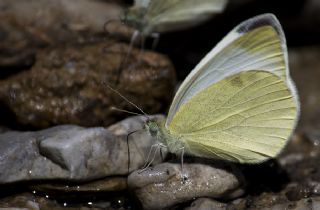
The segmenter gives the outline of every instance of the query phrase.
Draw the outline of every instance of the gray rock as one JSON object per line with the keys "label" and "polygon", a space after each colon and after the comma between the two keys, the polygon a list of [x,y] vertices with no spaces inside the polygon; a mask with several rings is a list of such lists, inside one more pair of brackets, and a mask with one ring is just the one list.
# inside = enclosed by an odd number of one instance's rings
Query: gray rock
{"label": "gray rock", "polygon": [[[154,139],[143,129],[145,122],[146,118],[143,116],[136,116],[134,117],[128,118],[112,125],[108,127],[108,130],[120,138],[124,144],[122,146],[121,153],[122,153],[121,157],[127,161],[128,154],[126,150],[129,150],[130,156],[130,167],[129,171],[131,172],[142,167],[146,162],[152,145],[159,143]],[[154,158],[153,165],[157,164],[163,161],[166,157],[167,153],[166,149],[161,149],[161,154],[159,150],[159,152],[155,154]],[[164,115],[155,115],[153,116],[148,116],[151,118],[164,118]],[[127,135],[133,131],[138,131],[128,136],[128,146],[126,142],[127,139]]]}
{"label": "gray rock", "polygon": [[[0,183],[9,183],[19,181],[46,179],[58,179],[78,181],[84,181],[91,180],[108,176],[123,175],[128,175],[128,153],[127,134],[131,128],[142,128],[144,124],[142,117],[134,117],[125,120],[114,125],[107,130],[103,128],[85,128],[78,126],[70,125],[58,126],[36,132],[22,132],[10,131],[0,134]],[[150,150],[151,145],[157,143],[143,130],[130,136],[129,140],[130,162],[130,172],[142,167]],[[158,163],[162,160],[160,154],[161,153],[157,153],[154,163]]]}
{"label": "gray rock", "polygon": [[0,210],[102,210],[102,208],[96,208],[87,204],[73,205],[68,205],[70,204],[66,202],[62,203],[59,203],[53,200],[49,199],[48,200],[49,196],[43,197],[39,196],[35,193],[31,194],[32,193],[24,193],[20,194],[16,194],[2,198],[0,198]]}
{"label": "gray rock", "polygon": [[200,198],[191,203],[193,204],[189,207],[185,208],[185,210],[226,210],[227,208],[227,204],[223,203],[207,198]]}
{"label": "gray rock", "polygon": [[183,179],[182,177],[180,164],[167,163],[163,163],[147,169],[143,171],[136,171],[129,175],[128,180],[128,186],[135,194],[140,201],[144,209],[162,209],[187,201],[200,197],[225,198],[231,198],[239,196],[243,193],[242,187],[243,179],[238,170],[233,167],[227,169],[227,167],[221,165],[217,167],[207,165],[192,163],[194,164],[184,164],[183,173]]}
{"label": "gray rock", "polygon": [[0,152],[1,156],[0,161],[0,183],[8,183],[17,181],[39,179],[58,179],[85,180],[98,178],[114,173],[113,168],[116,168],[111,164],[120,164],[116,162],[105,161],[109,158],[112,158],[112,153],[108,152],[115,147],[115,140],[114,136],[103,128],[90,128],[86,129],[78,126],[66,125],[51,128],[36,132],[17,132],[13,131],[0,134]]}
{"label": "gray rock", "polygon": [[92,181],[87,183],[82,184],[80,183],[72,183],[66,184],[52,183],[33,185],[29,187],[31,189],[36,192],[43,192],[47,194],[52,194],[56,197],[58,196],[57,195],[61,197],[68,197],[68,195],[74,196],[74,193],[81,193],[88,195],[86,196],[93,195],[98,192],[100,193],[105,192],[112,192],[117,191],[126,190],[127,186],[127,178],[125,177],[116,177],[112,176],[104,179],[100,179],[96,181]]}

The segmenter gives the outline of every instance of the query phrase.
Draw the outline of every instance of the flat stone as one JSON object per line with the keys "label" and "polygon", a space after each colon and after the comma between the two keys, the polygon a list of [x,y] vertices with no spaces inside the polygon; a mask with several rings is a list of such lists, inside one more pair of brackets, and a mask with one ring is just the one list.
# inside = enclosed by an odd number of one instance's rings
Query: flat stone
{"label": "flat stone", "polygon": [[121,191],[126,189],[127,187],[127,178],[125,177],[110,177],[103,179],[86,183],[75,183],[63,184],[53,183],[34,185],[30,186],[31,189],[36,191],[37,192],[44,192],[47,194],[60,195],[60,197],[63,193],[66,198],[67,194],[80,193],[86,193],[87,196],[91,194],[105,192]]}
{"label": "flat stone", "polygon": [[128,186],[135,194],[140,201],[144,209],[162,209],[200,197],[225,198],[232,198],[240,196],[243,192],[242,186],[243,184],[241,173],[233,167],[217,167],[206,165],[193,163],[183,164],[183,174],[181,174],[181,164],[163,163],[142,171],[137,170],[128,176]]}
{"label": "flat stone", "polygon": [[[0,134],[0,184],[32,180],[52,180],[57,179],[67,181],[86,181],[103,178],[109,176],[117,176],[121,175],[125,176],[131,171],[141,168],[145,163],[150,150],[151,145],[156,144],[156,140],[152,138],[146,131],[141,130],[145,122],[145,117],[132,117],[111,126],[108,130],[100,127],[90,128],[85,128],[73,125],[68,125],[58,126],[43,130],[34,132],[26,132],[8,131]],[[133,127],[139,128],[140,131],[130,136],[127,143],[127,135]],[[156,153],[154,164],[158,163],[162,161],[160,153]],[[126,186],[122,185],[118,188],[122,189]],[[164,158],[167,153],[163,151]],[[106,188],[106,186],[100,188]]]}
{"label": "flat stone", "polygon": [[28,193],[23,193],[19,194],[15,194],[4,198],[0,198],[0,210],[102,210],[102,208],[89,207],[91,206],[86,204],[78,205],[70,205],[70,207],[68,203],[58,203],[57,201],[51,200],[48,196],[44,197],[41,197],[34,194]]}
{"label": "flat stone", "polygon": [[207,198],[200,198],[191,203],[193,204],[189,207],[185,208],[185,210],[226,210],[227,208],[227,204],[223,203]]}
{"label": "flat stone", "polygon": [[59,126],[37,132],[19,132],[11,131],[0,134],[0,151],[1,156],[0,161],[0,183],[6,183],[38,179],[58,179],[81,180],[89,180],[105,176],[114,173],[112,162],[106,161],[115,145],[114,143],[115,139],[112,134],[107,131],[103,128],[84,128],[77,126],[65,125],[67,126]]}

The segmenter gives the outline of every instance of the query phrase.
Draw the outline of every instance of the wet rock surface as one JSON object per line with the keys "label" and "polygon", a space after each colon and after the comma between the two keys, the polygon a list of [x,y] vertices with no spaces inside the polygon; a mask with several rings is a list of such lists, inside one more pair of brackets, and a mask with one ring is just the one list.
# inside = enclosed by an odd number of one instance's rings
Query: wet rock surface
{"label": "wet rock surface", "polygon": [[[137,169],[145,163],[150,148],[154,141],[147,133],[142,131],[130,137],[129,148],[127,142],[126,135],[120,135],[122,126],[133,127],[143,127],[144,121],[139,117],[135,117],[109,127],[116,135],[103,128],[86,128],[72,125],[58,126],[40,131],[36,132],[22,132],[10,131],[0,134],[0,141],[1,145],[0,152],[1,156],[0,161],[0,183],[5,184],[19,181],[38,180],[51,180],[58,179],[62,180],[83,181],[91,180],[108,176],[125,175],[130,171]],[[154,163],[157,163],[162,160],[158,153]],[[128,161],[128,149],[130,153],[130,158]]]}
{"label": "wet rock surface", "polygon": [[1,162],[0,166],[1,170],[0,177],[1,183],[9,183],[19,181],[38,179],[64,179],[81,180],[92,179],[104,176],[110,167],[106,164],[101,163],[109,156],[106,152],[108,146],[111,147],[112,135],[102,128],[89,128],[85,129],[77,126],[59,126],[37,132],[7,132],[0,135],[1,147]]}
{"label": "wet rock surface", "polygon": [[184,209],[187,210],[197,210],[199,209],[204,210],[208,210],[212,209],[217,210],[226,210],[227,208],[227,204],[223,203],[221,203],[217,201],[207,198],[200,198],[196,200],[190,205],[191,206]]}
{"label": "wet rock surface", "polygon": [[231,167],[223,166],[220,168],[212,166],[200,164],[183,164],[183,173],[181,173],[181,164],[164,163],[142,171],[134,171],[128,178],[128,187],[133,190],[140,201],[144,209],[164,209],[180,203],[186,202],[198,197],[229,198],[237,197],[243,194],[242,184],[244,184],[241,175],[237,169]]}
{"label": "wet rock surface", "polygon": [[[23,72],[0,82],[0,104],[4,115],[10,115],[12,122],[40,128],[58,124],[75,124],[84,126],[109,125],[121,117],[123,113],[114,110],[110,107],[134,111],[138,111],[125,101],[117,94],[109,89],[107,85],[112,87],[148,113],[153,113],[164,109],[171,100],[175,81],[174,70],[169,60],[164,56],[148,51],[141,52],[136,48],[126,58],[129,49],[127,45],[111,42],[84,46],[72,47],[41,51],[37,56],[37,62],[31,70]],[[143,96],[144,100],[139,100]]]}
{"label": "wet rock surface", "polygon": [[21,193],[23,194],[19,194],[9,197],[3,198],[0,202],[0,209],[5,210],[61,210],[65,209],[72,210],[100,210],[108,208],[109,209],[117,209],[112,206],[116,206],[110,202],[100,203],[101,208],[97,207],[95,203],[91,202],[90,201],[85,204],[81,206],[64,202],[59,202],[51,200],[49,196],[45,196],[37,195],[33,193]]}
{"label": "wet rock surface", "polygon": [[57,197],[62,194],[65,198],[68,194],[76,194],[85,193],[89,195],[92,194],[97,193],[112,192],[125,190],[127,187],[127,178],[125,177],[119,177],[113,176],[115,177],[111,177],[86,183],[59,183],[31,185],[30,189],[37,192],[41,192],[52,195],[56,197]]}

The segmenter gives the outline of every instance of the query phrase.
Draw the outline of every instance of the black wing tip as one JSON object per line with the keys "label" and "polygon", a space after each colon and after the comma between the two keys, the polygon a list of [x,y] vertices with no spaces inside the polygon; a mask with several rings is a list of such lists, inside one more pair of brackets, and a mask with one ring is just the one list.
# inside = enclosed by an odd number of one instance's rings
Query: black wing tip
{"label": "black wing tip", "polygon": [[263,26],[268,26],[266,25],[272,26],[276,30],[279,35],[281,34],[282,35],[283,34],[281,25],[275,15],[271,13],[265,13],[251,18],[243,22],[238,26],[236,30],[237,32],[242,34],[252,30]]}

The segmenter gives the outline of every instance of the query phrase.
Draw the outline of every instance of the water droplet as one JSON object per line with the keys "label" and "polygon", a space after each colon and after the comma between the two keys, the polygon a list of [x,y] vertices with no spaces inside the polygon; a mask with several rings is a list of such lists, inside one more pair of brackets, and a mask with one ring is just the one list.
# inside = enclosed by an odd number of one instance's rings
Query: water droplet
{"label": "water droplet", "polygon": [[64,204],[63,202],[63,206],[66,207],[67,205],[66,201]]}
{"label": "water droplet", "polygon": [[31,192],[34,194],[36,194],[36,191],[34,190]]}
{"label": "water droplet", "polygon": [[47,195],[44,196],[47,198],[49,198],[49,196]]}

